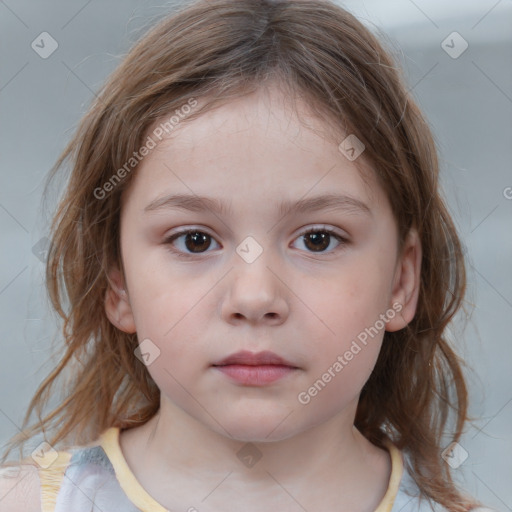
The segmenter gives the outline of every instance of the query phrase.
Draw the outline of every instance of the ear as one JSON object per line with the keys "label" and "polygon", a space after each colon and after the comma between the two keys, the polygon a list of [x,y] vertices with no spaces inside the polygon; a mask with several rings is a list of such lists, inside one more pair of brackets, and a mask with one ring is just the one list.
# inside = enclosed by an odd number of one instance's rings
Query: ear
{"label": "ear", "polygon": [[397,313],[394,317],[387,322],[386,327],[386,331],[392,332],[400,330],[410,323],[414,316],[416,311],[419,293],[422,255],[422,249],[420,240],[417,232],[415,228],[411,229],[406,238],[401,256],[397,264],[395,273],[391,298],[391,304]]}
{"label": "ear", "polygon": [[133,315],[122,273],[117,267],[113,267],[109,273],[109,285],[105,297],[105,310],[108,318],[112,324],[124,332],[129,333],[135,333],[136,329]]}

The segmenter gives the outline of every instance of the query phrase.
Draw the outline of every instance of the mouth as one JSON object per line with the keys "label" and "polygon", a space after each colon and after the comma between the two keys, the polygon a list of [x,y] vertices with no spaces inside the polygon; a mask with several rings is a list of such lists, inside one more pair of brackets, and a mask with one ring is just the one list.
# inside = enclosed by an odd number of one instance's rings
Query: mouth
{"label": "mouth", "polygon": [[262,386],[276,381],[296,372],[299,368],[283,358],[274,353],[269,351],[265,351],[257,353],[252,353],[248,351],[241,351],[227,357],[222,360],[215,363],[212,366],[219,371],[232,380],[244,385],[255,386]]}
{"label": "mouth", "polygon": [[270,351],[265,351],[254,353],[243,350],[235,353],[213,364],[213,366],[239,365],[254,366],[270,365],[285,366],[293,368],[297,368],[295,365],[274,353]]}

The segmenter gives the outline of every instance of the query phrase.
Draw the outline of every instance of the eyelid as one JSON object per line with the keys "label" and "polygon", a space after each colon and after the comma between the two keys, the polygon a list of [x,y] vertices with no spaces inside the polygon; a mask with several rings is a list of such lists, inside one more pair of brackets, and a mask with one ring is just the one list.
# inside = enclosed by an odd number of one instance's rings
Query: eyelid
{"label": "eyelid", "polygon": [[[336,235],[345,240],[348,240],[349,236],[346,232],[340,233],[340,228],[330,226],[326,224],[308,224],[300,228],[296,231],[294,235],[294,239],[301,235],[303,235],[313,231],[325,231],[331,234]],[[166,241],[181,234],[186,234],[195,231],[207,234],[216,240],[215,234],[214,236],[208,229],[201,226],[192,226],[190,227],[185,227],[165,236]]]}
{"label": "eyelid", "polygon": [[323,224],[309,224],[301,228],[296,232],[295,237],[306,234],[310,232],[320,231],[324,231],[337,236],[346,240],[348,240],[348,234],[337,227],[331,226],[327,224]]}

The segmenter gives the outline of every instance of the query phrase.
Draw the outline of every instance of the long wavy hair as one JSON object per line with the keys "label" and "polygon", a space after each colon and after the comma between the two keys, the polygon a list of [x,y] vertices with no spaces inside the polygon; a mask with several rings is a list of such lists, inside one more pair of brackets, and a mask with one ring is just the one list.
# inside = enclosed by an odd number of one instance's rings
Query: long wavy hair
{"label": "long wavy hair", "polygon": [[[48,295],[62,320],[63,347],[58,364],[38,388],[29,405],[20,433],[11,439],[2,462],[16,445],[21,449],[26,440],[41,432],[52,446],[91,442],[109,427],[131,428],[145,423],[159,410],[160,392],[145,367],[133,353],[138,345],[137,335],[121,332],[107,318],[104,303],[109,286],[108,271],[113,265],[123,269],[119,249],[120,198],[137,169],[132,156],[146,143],[150,128],[195,98],[206,100],[184,119],[187,123],[221,103],[251,93],[270,81],[281,83],[291,97],[302,97],[326,123],[357,136],[366,146],[364,156],[371,165],[392,206],[402,244],[412,226],[419,232],[423,253],[419,299],[415,317],[407,327],[397,332],[386,332],[376,365],[361,394],[354,424],[367,439],[381,448],[389,440],[406,454],[408,469],[425,497],[455,512],[467,511],[477,503],[458,490],[441,455],[444,434],[450,428],[450,442],[459,440],[467,419],[467,390],[460,360],[446,339],[445,328],[463,305],[466,283],[464,256],[457,233],[439,190],[437,149],[431,131],[408,90],[401,72],[385,46],[355,17],[335,3],[325,0],[202,0],[185,3],[158,22],[132,48],[108,78],[49,174],[48,186],[62,166],[71,168],[64,193],[52,221],[46,271]],[[42,415],[57,386],[66,393],[63,402],[46,414]],[[28,428],[34,410],[39,420]]]}

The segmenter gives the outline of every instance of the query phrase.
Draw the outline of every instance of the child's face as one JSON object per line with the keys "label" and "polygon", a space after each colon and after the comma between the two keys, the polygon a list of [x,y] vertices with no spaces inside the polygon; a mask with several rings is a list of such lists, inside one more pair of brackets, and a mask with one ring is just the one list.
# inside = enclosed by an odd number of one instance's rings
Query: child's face
{"label": "child's face", "polygon": [[[243,440],[282,440],[328,421],[352,425],[359,395],[376,362],[385,329],[399,330],[414,316],[419,247],[399,258],[397,228],[388,199],[373,177],[367,185],[358,170],[333,144],[304,127],[287,109],[275,89],[270,97],[263,92],[242,98],[180,126],[141,162],[130,188],[125,193],[121,215],[121,245],[127,294],[107,301],[107,311],[114,324],[128,332],[137,331],[139,341],[152,340],[143,350],[150,352],[148,370],[162,392],[162,414],[180,415],[192,424]],[[262,384],[234,380],[212,364],[238,351],[272,351],[298,368],[286,371],[279,379]],[[336,207],[285,214],[279,211],[280,202],[308,201],[327,194],[343,196]],[[144,210],[154,201],[178,194],[193,196],[193,210],[160,202],[162,207]],[[198,196],[207,196],[223,204],[228,213],[196,208]],[[172,243],[165,240],[181,229],[193,229],[201,233],[177,238]],[[303,237],[305,230],[316,228],[316,236]],[[317,128],[323,129],[321,120],[308,119]],[[333,229],[334,235],[325,234],[324,228]],[[116,272],[111,275],[123,286]],[[346,240],[339,243],[334,234]]]}

